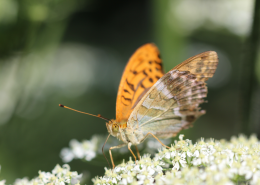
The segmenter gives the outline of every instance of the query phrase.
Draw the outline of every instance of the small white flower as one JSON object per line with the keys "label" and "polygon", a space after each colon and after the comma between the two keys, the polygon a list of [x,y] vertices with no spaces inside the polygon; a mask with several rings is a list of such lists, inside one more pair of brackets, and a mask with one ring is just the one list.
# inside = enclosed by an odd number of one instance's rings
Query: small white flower
{"label": "small white flower", "polygon": [[260,183],[260,171],[256,171],[253,175],[252,177],[251,184],[254,184],[255,185]]}
{"label": "small white flower", "polygon": [[49,183],[51,179],[51,177],[54,175],[49,172],[43,172],[39,171],[39,177],[42,181],[44,183]]}
{"label": "small white flower", "polygon": [[199,151],[197,149],[193,154],[194,157],[199,157]]}
{"label": "small white flower", "polygon": [[184,136],[185,135],[181,134],[179,136],[179,140],[183,140]]}
{"label": "small white flower", "polygon": [[201,172],[199,175],[200,179],[202,180],[206,180],[207,174],[206,172]]}
{"label": "small white flower", "polygon": [[172,153],[171,151],[170,157],[173,158],[177,156],[178,155],[177,151],[173,151]]}
{"label": "small white flower", "polygon": [[176,162],[174,163],[173,164],[173,169],[179,170],[180,165],[178,164],[180,163]]}
{"label": "small white flower", "polygon": [[[58,175],[63,172],[63,169],[58,163],[52,171],[52,174],[56,174],[54,175],[58,174]],[[49,174],[51,175],[50,172]],[[44,171],[43,173],[45,173]]]}
{"label": "small white flower", "polygon": [[60,155],[63,161],[63,162],[67,163],[73,160],[75,156],[74,155],[72,151],[68,148],[63,148],[61,151]]}
{"label": "small white flower", "polygon": [[70,146],[70,148],[63,148],[61,151],[60,155],[63,161],[67,163],[68,162],[72,161],[74,159],[85,159],[86,161],[90,161],[94,158],[95,158],[97,154],[97,149],[98,151],[99,147],[98,145],[102,137],[94,135],[90,140],[85,140],[81,142],[78,141],[74,139],[71,140],[69,144]]}
{"label": "small white flower", "polygon": [[181,167],[185,167],[187,162],[186,163],[185,157],[186,157],[185,153],[184,155],[181,153],[173,153],[175,154],[171,156],[175,156],[173,160],[172,159],[173,169],[179,170],[181,164]]}
{"label": "small white flower", "polygon": [[253,176],[253,172],[248,170],[247,172],[246,170],[245,177],[246,180],[252,179],[250,178]]}
{"label": "small white flower", "polygon": [[78,141],[74,139],[72,140],[71,140],[69,144],[72,150],[72,153],[73,151],[75,157],[81,159],[84,157],[84,153],[85,153],[83,146],[84,140],[83,143],[78,142]]}
{"label": "small white flower", "polygon": [[0,185],[5,185],[6,180],[1,180],[0,183]]}
{"label": "small white flower", "polygon": [[187,150],[187,155],[188,157],[192,157],[193,156],[192,152],[188,151]]}
{"label": "small white flower", "polygon": [[85,160],[90,161],[94,158],[96,157],[96,153],[93,151],[89,151],[85,152],[86,157],[85,155]]}
{"label": "small white flower", "polygon": [[199,166],[202,162],[200,158],[196,158],[195,160],[195,157],[192,161],[192,164],[195,166]]}
{"label": "small white flower", "polygon": [[148,166],[147,169],[147,171],[149,175],[152,175],[156,172],[155,171],[151,166]]}
{"label": "small white flower", "polygon": [[166,159],[170,159],[171,155],[171,154],[172,153],[168,152],[164,154],[166,155],[164,156]]}
{"label": "small white flower", "polygon": [[[16,179],[14,183],[14,185],[22,185],[33,184],[31,183],[30,183],[29,179],[25,177],[26,178],[20,179]],[[5,181],[4,182],[5,184]]]}

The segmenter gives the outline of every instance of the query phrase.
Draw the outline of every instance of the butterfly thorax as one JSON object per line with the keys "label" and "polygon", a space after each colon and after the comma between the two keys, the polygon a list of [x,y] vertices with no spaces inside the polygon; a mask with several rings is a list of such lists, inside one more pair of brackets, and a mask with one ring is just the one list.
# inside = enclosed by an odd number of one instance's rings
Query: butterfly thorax
{"label": "butterfly thorax", "polygon": [[138,132],[134,132],[134,130],[132,127],[128,126],[126,121],[118,122],[117,121],[113,119],[106,123],[106,124],[108,131],[112,136],[117,137],[117,138],[125,143],[131,143],[134,145],[136,145],[140,143],[141,139],[142,137],[143,139],[143,135]]}

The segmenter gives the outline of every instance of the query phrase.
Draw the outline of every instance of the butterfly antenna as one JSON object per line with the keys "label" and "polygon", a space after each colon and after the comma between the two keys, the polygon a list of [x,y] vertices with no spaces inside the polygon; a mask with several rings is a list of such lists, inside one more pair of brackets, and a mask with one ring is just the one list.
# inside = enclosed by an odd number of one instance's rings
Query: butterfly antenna
{"label": "butterfly antenna", "polygon": [[94,115],[89,113],[84,112],[68,107],[61,104],[59,104],[59,106],[64,108],[69,109],[73,111],[88,115],[96,117],[103,119],[107,121],[110,121],[110,119],[104,117],[99,114],[98,115]]}
{"label": "butterfly antenna", "polygon": [[111,168],[110,164],[104,152],[104,147],[107,141],[110,136],[110,134],[109,134],[102,148],[102,152],[105,158],[108,163],[110,168]]}

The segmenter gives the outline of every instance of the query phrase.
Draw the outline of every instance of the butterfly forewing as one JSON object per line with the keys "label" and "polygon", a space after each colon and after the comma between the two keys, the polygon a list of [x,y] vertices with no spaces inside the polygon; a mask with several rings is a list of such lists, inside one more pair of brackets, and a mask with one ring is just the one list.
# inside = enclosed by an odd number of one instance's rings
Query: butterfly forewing
{"label": "butterfly forewing", "polygon": [[159,51],[154,44],[146,44],[137,49],[136,51],[131,57],[123,73],[119,87],[118,92],[116,106],[116,121],[119,122],[126,121],[133,110],[137,104],[153,85],[155,82],[163,76],[162,61],[160,57]]}
{"label": "butterfly forewing", "polygon": [[177,69],[181,71],[188,71],[197,76],[197,80],[203,81],[206,81],[213,76],[217,67],[218,63],[218,57],[216,52],[214,51],[208,51],[201,53],[186,60],[173,68],[173,69]]}
{"label": "butterfly forewing", "polygon": [[[199,60],[202,54],[200,54],[185,61],[176,67],[178,70],[174,68],[157,81],[154,85],[141,100],[137,105],[130,116],[127,124],[143,134],[150,132],[161,138],[173,137],[175,135],[181,130],[190,126],[193,121],[204,113],[206,112],[200,109],[199,105],[204,102],[203,98],[207,96],[207,88],[204,82],[207,78],[213,76],[215,69],[209,73],[198,72],[194,74],[189,71],[183,71],[187,68],[191,70],[199,68],[197,63],[201,63]],[[212,66],[207,63],[213,63],[216,67],[218,60],[215,52],[204,52],[203,56],[209,54],[215,58],[206,61],[205,65]],[[192,67],[186,67],[190,64],[197,67],[197,68]],[[211,74],[206,76],[201,76],[204,74]]]}

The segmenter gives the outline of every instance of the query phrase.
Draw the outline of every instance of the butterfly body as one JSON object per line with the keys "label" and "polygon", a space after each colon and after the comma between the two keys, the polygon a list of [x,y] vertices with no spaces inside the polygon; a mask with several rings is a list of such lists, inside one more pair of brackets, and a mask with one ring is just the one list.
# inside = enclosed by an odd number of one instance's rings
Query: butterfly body
{"label": "butterfly body", "polygon": [[117,123],[116,120],[112,120],[106,123],[106,124],[108,131],[112,136],[116,137],[124,143],[127,144],[129,143],[135,145],[141,144],[140,143],[144,137],[143,133],[133,128],[133,127],[129,125],[128,126],[126,122],[122,123]]}

